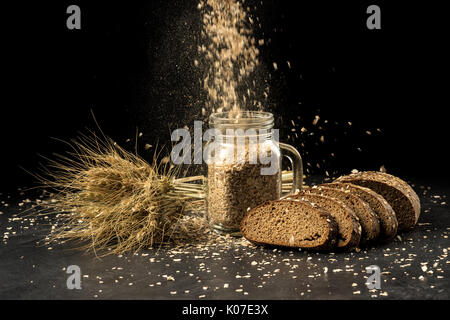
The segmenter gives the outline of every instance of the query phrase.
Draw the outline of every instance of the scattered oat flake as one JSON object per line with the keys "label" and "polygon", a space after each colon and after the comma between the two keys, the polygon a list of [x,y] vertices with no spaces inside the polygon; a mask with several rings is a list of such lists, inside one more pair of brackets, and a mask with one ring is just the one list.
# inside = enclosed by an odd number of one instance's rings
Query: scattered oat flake
{"label": "scattered oat flake", "polygon": [[314,119],[312,124],[314,125],[318,125],[317,124],[320,119],[320,116],[318,115],[316,115]]}

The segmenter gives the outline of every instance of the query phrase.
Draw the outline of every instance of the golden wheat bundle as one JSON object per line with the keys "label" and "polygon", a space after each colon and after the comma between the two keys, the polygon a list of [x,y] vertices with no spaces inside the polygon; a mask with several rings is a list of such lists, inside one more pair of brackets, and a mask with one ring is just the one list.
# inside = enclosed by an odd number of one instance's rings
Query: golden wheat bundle
{"label": "golden wheat bundle", "polygon": [[71,239],[83,242],[83,248],[110,254],[117,254],[165,243],[187,243],[201,239],[209,233],[203,210],[204,204],[203,177],[179,177],[180,169],[171,165],[168,161],[158,161],[159,154],[155,153],[151,164],[140,157],[123,149],[108,138],[100,139],[93,134],[89,136],[84,135],[69,143],[73,150],[65,155],[57,155],[55,160],[48,159],[48,164],[44,169],[44,173],[38,176],[44,187],[52,191],[51,201],[46,202],[46,212],[58,214],[57,227],[52,230],[51,239]]}

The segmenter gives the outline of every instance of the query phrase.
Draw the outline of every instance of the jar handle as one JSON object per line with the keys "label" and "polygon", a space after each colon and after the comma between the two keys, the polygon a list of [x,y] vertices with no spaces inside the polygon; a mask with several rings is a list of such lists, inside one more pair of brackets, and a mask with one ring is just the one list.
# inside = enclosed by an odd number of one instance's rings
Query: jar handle
{"label": "jar handle", "polygon": [[287,158],[290,161],[293,168],[293,181],[291,191],[287,194],[294,194],[297,189],[301,190],[303,185],[303,165],[301,156],[295,147],[288,144],[282,143],[280,141],[279,145],[283,156]]}

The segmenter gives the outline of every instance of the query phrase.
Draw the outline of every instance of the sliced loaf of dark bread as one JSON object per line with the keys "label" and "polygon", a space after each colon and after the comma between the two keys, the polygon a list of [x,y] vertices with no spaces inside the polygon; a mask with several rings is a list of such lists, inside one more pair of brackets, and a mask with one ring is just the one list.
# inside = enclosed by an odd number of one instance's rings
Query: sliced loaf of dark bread
{"label": "sliced loaf of dark bread", "polygon": [[378,241],[383,242],[387,242],[391,240],[396,236],[398,227],[398,222],[394,211],[390,205],[382,196],[370,189],[361,186],[348,183],[339,183],[330,183],[322,185],[331,188],[335,188],[343,190],[347,190],[363,199],[373,210],[379,219],[380,223],[380,233]]}
{"label": "sliced loaf of dark bread", "polygon": [[335,219],[338,225],[338,234],[337,249],[345,250],[354,248],[359,245],[362,231],[362,229],[357,217],[350,208],[340,201],[326,196],[304,192],[303,191],[294,195],[290,195],[287,199],[297,199],[310,202],[322,208],[331,214]]}
{"label": "sliced loaf of dark bread", "polygon": [[241,232],[246,239],[254,243],[259,244],[293,247],[318,250],[330,250],[334,248],[336,243],[338,228],[337,224],[334,218],[324,210],[305,201],[293,200],[279,200],[266,202],[248,211],[241,222]]}
{"label": "sliced loaf of dark bread", "polygon": [[380,225],[379,220],[369,205],[356,195],[353,194],[349,191],[335,188],[331,188],[324,186],[315,186],[304,191],[331,197],[341,201],[351,209],[352,209],[358,218],[362,228],[362,233],[360,245],[372,242],[378,238],[380,231]]}
{"label": "sliced loaf of dark bread", "polygon": [[401,231],[411,230],[416,224],[420,214],[420,202],[419,198],[412,188],[404,181],[399,178],[392,175],[380,172],[370,171],[360,172],[341,177],[336,180],[336,182],[346,182],[356,184],[371,189],[385,198],[395,212],[398,223],[398,230]]}

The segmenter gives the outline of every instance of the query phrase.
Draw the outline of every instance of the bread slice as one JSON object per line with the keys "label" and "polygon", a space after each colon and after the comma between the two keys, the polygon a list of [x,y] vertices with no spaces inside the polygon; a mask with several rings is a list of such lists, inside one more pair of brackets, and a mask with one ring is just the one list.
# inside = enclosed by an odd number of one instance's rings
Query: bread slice
{"label": "bread slice", "polygon": [[398,221],[398,231],[404,231],[411,230],[416,224],[420,214],[420,201],[417,195],[411,187],[404,181],[392,175],[380,172],[369,171],[352,174],[338,178],[335,182],[347,182],[359,185],[371,189],[384,197],[394,210]]}
{"label": "bread slice", "polygon": [[264,203],[252,209],[246,214],[241,222],[241,232],[246,239],[254,243],[261,244],[320,250],[330,250],[334,248],[336,243],[338,228],[337,224],[334,218],[324,210],[308,202],[296,200],[278,200]]}
{"label": "bread slice", "polygon": [[333,183],[323,184],[323,186],[340,189],[347,190],[354,194],[358,196],[367,203],[373,210],[379,219],[380,223],[380,233],[378,241],[383,242],[387,242],[391,240],[396,236],[398,228],[398,222],[394,211],[390,205],[382,196],[370,189],[360,186],[349,183],[338,183],[337,182]]}
{"label": "bread slice", "polygon": [[362,230],[360,223],[352,210],[340,201],[337,200],[330,197],[305,192],[301,192],[291,196],[287,199],[297,199],[305,201],[305,200],[315,204],[327,211],[334,217],[338,225],[338,235],[337,248],[342,250],[354,248],[358,246],[360,241]]}
{"label": "bread slice", "polygon": [[358,218],[362,228],[362,233],[360,245],[368,242],[372,242],[378,238],[380,231],[380,224],[378,219],[374,212],[368,204],[356,195],[352,194],[349,190],[344,190],[336,188],[331,188],[324,186],[315,186],[304,191],[328,196],[339,200],[352,209]]}

